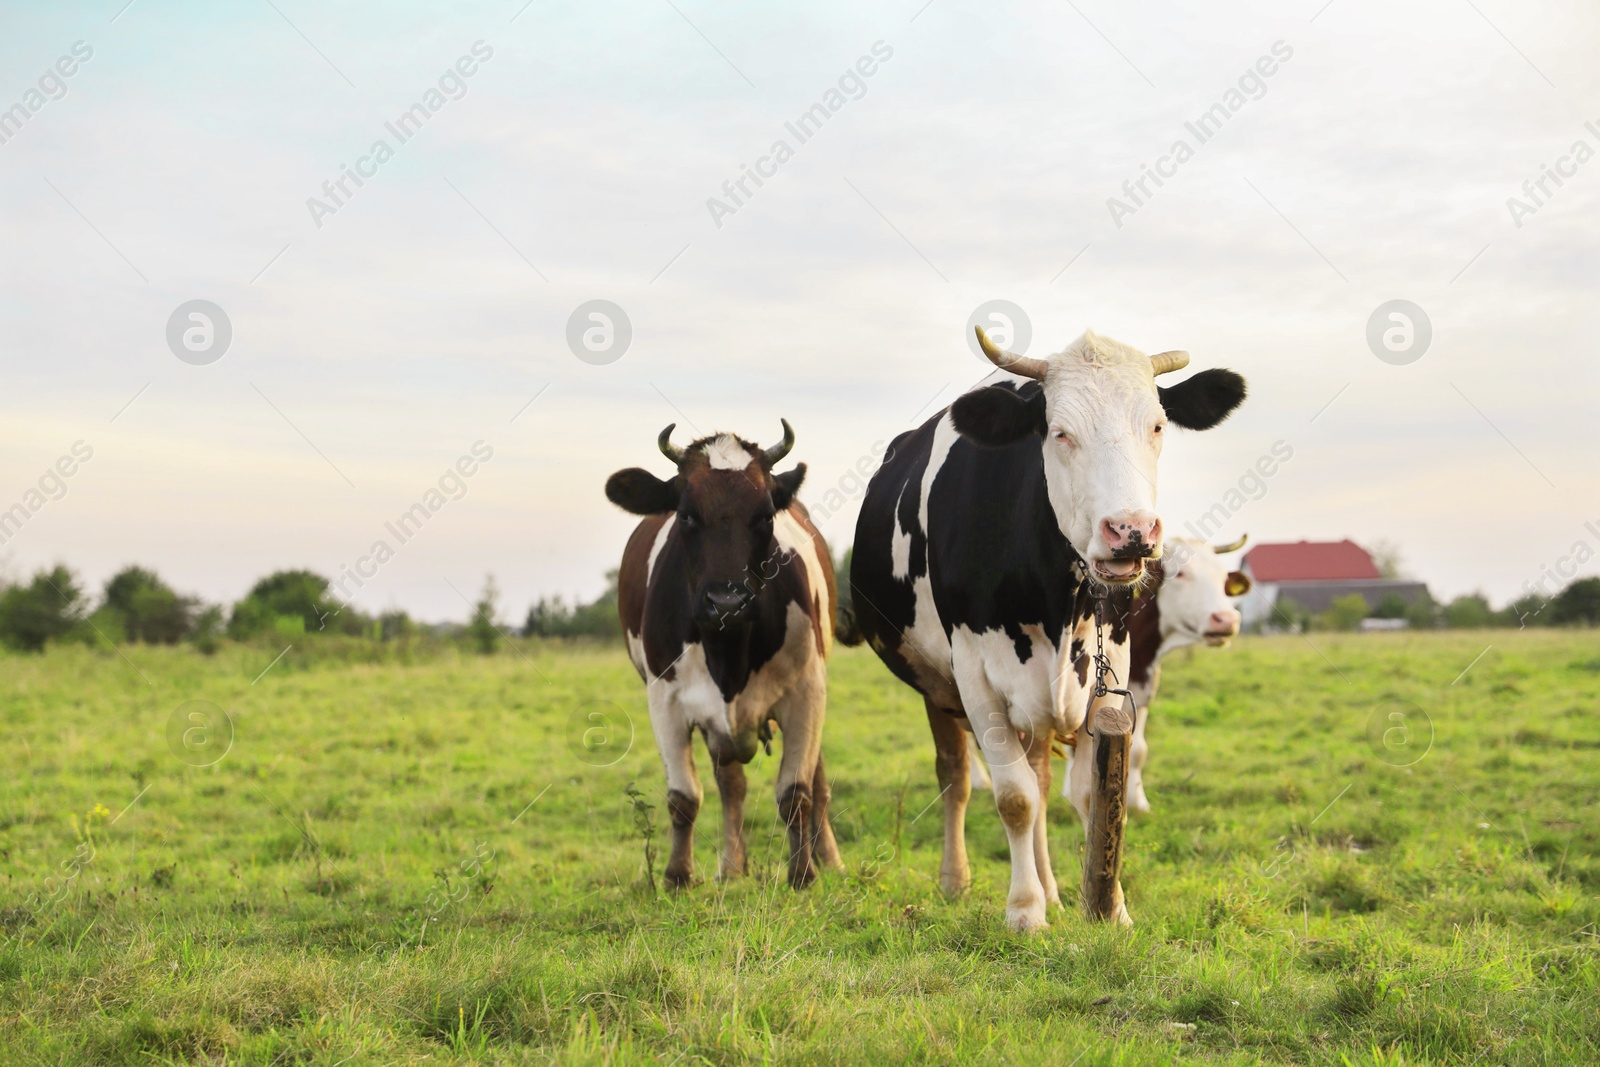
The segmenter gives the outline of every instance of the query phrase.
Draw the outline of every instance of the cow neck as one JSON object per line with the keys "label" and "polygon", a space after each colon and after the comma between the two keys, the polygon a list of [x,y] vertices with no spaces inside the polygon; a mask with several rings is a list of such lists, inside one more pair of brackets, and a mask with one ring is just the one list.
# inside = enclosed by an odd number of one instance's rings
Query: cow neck
{"label": "cow neck", "polygon": [[[726,628],[707,628],[699,631],[699,640],[702,647],[708,672],[726,701],[731,703],[745,687],[751,675],[776,655],[787,637],[786,596],[782,594],[783,562],[780,558],[778,568],[771,579],[757,578],[761,583],[754,593],[753,618],[748,625]],[[780,547],[775,536],[769,543],[763,559],[779,559]]]}
{"label": "cow neck", "polygon": [[701,631],[700,638],[708,673],[717,685],[725,702],[732,702],[735,696],[743,690],[752,672],[751,661],[752,634],[760,624],[759,618],[750,625]]}
{"label": "cow neck", "polygon": [[1093,616],[1094,606],[1093,588],[1087,577],[1087,563],[1060,528],[1049,494],[1041,457],[1034,512],[1037,518],[1037,536],[1042,555],[1052,560],[1066,580],[1062,594],[1066,602],[1066,609],[1062,616],[1061,631],[1055,638],[1058,649],[1067,647],[1081,618]]}

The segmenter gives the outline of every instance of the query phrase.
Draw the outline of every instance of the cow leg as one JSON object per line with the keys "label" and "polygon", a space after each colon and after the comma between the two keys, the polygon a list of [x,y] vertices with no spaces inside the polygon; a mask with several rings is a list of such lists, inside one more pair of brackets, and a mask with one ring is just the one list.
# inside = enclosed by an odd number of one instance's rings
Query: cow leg
{"label": "cow leg", "polygon": [[721,802],[723,821],[723,841],[719,861],[719,878],[737,877],[746,874],[746,845],[744,831],[744,804],[747,793],[747,783],[744,765],[737,762],[715,765],[715,775]]}
{"label": "cow leg", "polygon": [[[965,690],[962,697],[990,770],[997,809],[1007,834],[1012,866],[1006,916],[1008,925],[1021,932],[1046,927],[1046,898],[1036,859],[1035,824],[1042,808],[1037,778],[1029,762],[1029,753],[1011,723],[1005,705],[997,700],[987,703],[968,699]],[[973,707],[986,708],[975,716]]]}
{"label": "cow leg", "polygon": [[667,778],[667,805],[672,827],[671,847],[664,877],[667,887],[676,888],[688,885],[693,879],[693,829],[703,795],[692,752],[690,730],[677,704],[659,680],[649,687],[649,701],[652,726]]}
{"label": "cow leg", "polygon": [[1033,832],[1033,843],[1036,867],[1047,904],[1061,905],[1061,902],[1048,851],[1047,836],[1047,810],[1052,781],[1051,752],[1050,734],[1032,736],[1028,749],[1028,760],[1037,780],[1040,802]]}
{"label": "cow leg", "polygon": [[970,873],[965,842],[964,823],[972,785],[968,767],[976,763],[969,751],[968,733],[953,715],[942,710],[929,701],[925,701],[927,714],[936,749],[936,772],[941,791],[944,813],[944,844],[940,875],[941,890],[952,896],[964,893],[970,885]]}
{"label": "cow leg", "polygon": [[831,792],[826,778],[823,755],[819,752],[812,787],[811,839],[815,862],[822,867],[838,871],[844,870],[844,864],[831,825],[828,812],[831,799]]}
{"label": "cow leg", "polygon": [[979,791],[992,791],[992,783],[974,735],[967,733],[967,741],[969,752],[970,775],[969,777],[971,789]]}
{"label": "cow leg", "polygon": [[788,881],[792,888],[800,889],[810,885],[816,878],[811,837],[812,793],[820,749],[826,694],[825,670],[820,659],[774,707],[772,713],[782,729],[782,753],[775,790],[779,814],[788,829],[789,856]]}

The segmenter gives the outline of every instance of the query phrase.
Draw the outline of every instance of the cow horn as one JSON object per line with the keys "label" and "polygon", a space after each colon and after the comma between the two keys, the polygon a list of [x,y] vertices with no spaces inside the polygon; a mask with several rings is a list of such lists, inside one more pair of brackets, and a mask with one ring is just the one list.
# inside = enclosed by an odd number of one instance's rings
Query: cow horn
{"label": "cow horn", "polygon": [[792,428],[786,419],[780,419],[784,432],[783,439],[777,444],[766,449],[763,454],[764,465],[769,469],[785,458],[792,449],[795,442],[795,437]]}
{"label": "cow horn", "polygon": [[1044,380],[1048,364],[1045,360],[1024,357],[1000,348],[992,343],[981,325],[974,327],[981,348],[989,360],[1001,369],[1020,376],[1040,381]]}
{"label": "cow horn", "polygon": [[1182,369],[1188,365],[1190,358],[1188,352],[1175,350],[1160,353],[1150,356],[1153,375],[1157,376]]}
{"label": "cow horn", "polygon": [[677,464],[681,464],[685,456],[684,449],[671,443],[670,437],[675,428],[675,423],[667,425],[658,438],[658,446],[663,455]]}
{"label": "cow horn", "polygon": [[1213,546],[1213,551],[1219,555],[1234,552],[1244,547],[1248,538],[1248,534],[1243,534],[1235,541],[1226,545],[1217,545]]}

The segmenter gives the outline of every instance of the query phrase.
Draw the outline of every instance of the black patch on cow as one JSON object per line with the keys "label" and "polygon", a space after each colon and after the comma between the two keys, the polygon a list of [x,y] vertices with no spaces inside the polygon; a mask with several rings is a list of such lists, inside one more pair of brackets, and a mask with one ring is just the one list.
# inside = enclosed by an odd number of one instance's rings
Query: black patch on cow
{"label": "black patch on cow", "polygon": [[619,470],[608,478],[605,487],[606,496],[612,502],[625,510],[638,515],[650,515],[676,511],[679,499],[679,480],[664,481],[646,470],[637,467]]}
{"label": "black patch on cow", "polygon": [[[931,580],[938,617],[948,636],[959,625],[978,633],[1004,630],[1024,662],[1034,653],[1024,628],[1036,624],[1053,641],[1093,610],[1080,557],[1059,530],[1046,491],[1040,438],[1033,431],[1043,426],[1043,389],[1037,382],[997,384],[964,397],[957,405],[983,393],[993,398],[978,402],[995,410],[1031,413],[1025,434],[1008,444],[981,445],[966,435],[955,441],[934,479],[929,498],[929,530],[923,530],[918,517],[921,493],[936,429],[946,413],[938,413],[913,432],[896,439],[884,463],[871,482],[858,521],[851,575],[857,621],[885,662],[904,682],[919,687],[911,659],[922,656],[904,636],[916,616],[912,582],[926,572]],[[909,574],[897,580],[892,572],[892,542],[899,529],[910,533]],[[930,665],[948,675],[949,663]]]}
{"label": "black patch on cow", "polygon": [[1210,430],[1228,417],[1246,397],[1246,383],[1238,373],[1222,369],[1209,369],[1200,372],[1182,382],[1170,387],[1157,387],[1161,404],[1169,419],[1178,426],[1194,430]]}
{"label": "black patch on cow", "polygon": [[[934,480],[929,497],[929,571],[934,580],[934,598],[947,635],[960,625],[978,633],[1002,628],[1015,639],[1025,625],[1038,625],[1053,641],[1070,629],[1070,621],[1092,610],[1083,585],[1074,578],[1073,565],[1080,557],[1059,529],[1047,495],[1040,438],[1031,431],[1008,445],[980,445],[965,436],[955,442]],[[1005,384],[978,391],[1004,397],[1038,413],[1038,427],[1043,427],[1042,386],[1032,381],[1016,388]]]}
{"label": "black patch on cow", "polygon": [[[926,572],[926,536],[917,517],[920,486],[928,464],[934,432],[943,416],[943,410],[916,429],[894,437],[881,466],[871,480],[859,515],[849,578],[857,627],[894,674],[914,689],[919,685],[912,661],[922,654],[902,638],[903,632],[911,624],[915,611],[913,581]],[[910,571],[904,580],[893,577],[892,544],[899,528],[908,531],[910,538]]]}
{"label": "black patch on cow", "polygon": [[774,485],[771,495],[774,508],[780,511],[785,509],[790,505],[804,480],[807,469],[806,464],[800,463],[793,469],[782,474],[773,476]]}
{"label": "black patch on cow", "polygon": [[1033,652],[1033,643],[1030,637],[1025,633],[1020,625],[1014,622],[1008,622],[1005,627],[1005,631],[1012,641],[1020,663],[1027,663]]}
{"label": "black patch on cow", "polygon": [[954,427],[965,437],[989,447],[1003,447],[1034,436],[1042,437],[1046,430],[1046,413],[1042,388],[1020,392],[1008,384],[991,386],[965,394],[952,404],[950,411]]}

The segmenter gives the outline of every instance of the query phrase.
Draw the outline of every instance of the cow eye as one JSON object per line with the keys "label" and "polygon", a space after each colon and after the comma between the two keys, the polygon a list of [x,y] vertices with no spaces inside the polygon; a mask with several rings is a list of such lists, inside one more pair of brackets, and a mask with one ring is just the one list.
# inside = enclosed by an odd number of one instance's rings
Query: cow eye
{"label": "cow eye", "polygon": [[1072,437],[1064,430],[1058,428],[1053,431],[1052,435],[1055,440],[1066,445],[1071,445],[1073,442]]}
{"label": "cow eye", "polygon": [[1158,434],[1163,433],[1164,425],[1157,423],[1153,429],[1153,433]]}
{"label": "cow eye", "polygon": [[678,515],[679,522],[686,529],[696,529],[699,525],[698,519],[693,515],[684,511]]}

